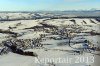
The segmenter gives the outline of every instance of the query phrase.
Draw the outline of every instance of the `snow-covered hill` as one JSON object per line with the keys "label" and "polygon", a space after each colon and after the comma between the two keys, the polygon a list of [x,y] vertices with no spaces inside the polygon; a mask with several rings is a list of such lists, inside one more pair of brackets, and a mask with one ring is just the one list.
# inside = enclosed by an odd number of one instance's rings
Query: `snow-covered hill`
{"label": "snow-covered hill", "polygon": [[[29,51],[34,52],[38,54],[38,58],[36,57],[30,56],[26,56],[13,53],[10,50],[10,52],[6,54],[0,55],[0,66],[87,66],[91,65],[92,66],[96,66],[93,64],[97,64],[96,62],[92,63],[85,63],[87,62],[83,59],[83,63],[77,63],[75,62],[77,57],[79,58],[85,58],[85,60],[88,56],[89,60],[89,61],[94,58],[95,61],[97,59],[95,58],[100,58],[100,56],[96,55],[94,51],[90,50],[93,53],[91,53],[87,50],[84,51],[84,47],[85,41],[86,39],[88,42],[89,48],[94,47],[99,47],[100,45],[100,36],[99,38],[100,30],[99,32],[100,26],[100,22],[93,18],[79,18],[57,19],[51,19],[47,17],[53,16],[52,14],[48,14],[44,13],[40,14],[36,13],[37,14],[29,13],[0,13],[0,51],[5,47],[3,43],[4,42],[10,41],[10,40],[17,45],[18,45],[18,48],[22,49],[25,51]],[[70,58],[73,60],[66,60],[70,62],[66,63],[61,63],[51,62],[41,63],[43,62],[42,60],[47,58],[51,59],[53,58],[57,59],[58,58],[63,58],[63,62],[65,58]],[[46,17],[48,18],[46,18],[31,20],[35,17],[42,17],[40,16]],[[40,63],[35,63],[36,58]],[[92,31],[93,33],[93,34],[91,33]],[[79,53],[80,52],[82,53]]]}

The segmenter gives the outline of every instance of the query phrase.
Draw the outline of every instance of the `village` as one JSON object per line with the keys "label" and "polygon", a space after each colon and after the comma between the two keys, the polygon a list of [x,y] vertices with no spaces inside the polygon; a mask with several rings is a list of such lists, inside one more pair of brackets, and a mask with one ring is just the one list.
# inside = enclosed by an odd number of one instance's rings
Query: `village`
{"label": "village", "polygon": [[[58,55],[56,56],[60,56],[60,52],[59,54],[60,51],[62,56],[64,52],[64,58],[65,57],[69,55],[65,55],[65,53],[71,54],[70,56],[74,56],[72,57],[79,56],[84,56],[86,54],[88,57],[88,53],[90,58],[90,55],[94,57],[95,55],[100,56],[100,52],[99,54],[100,48],[100,42],[99,40],[100,32],[99,30],[100,26],[99,22],[94,19],[88,19],[84,18],[84,19],[73,18],[71,19],[46,19],[28,20],[20,20],[15,22],[10,20],[8,24],[5,24],[8,22],[0,23],[0,34],[3,36],[0,36],[0,55],[1,55],[0,57],[6,54],[9,54],[9,52],[15,53],[21,55],[38,57],[37,56],[44,58],[43,54],[46,53],[51,55],[50,56],[46,55],[47,59],[49,57],[55,57],[54,53],[57,52]],[[59,64],[51,63],[49,64],[47,63],[49,66],[56,66]],[[92,63],[86,64],[88,63],[82,65],[87,66],[92,66]],[[16,49],[12,49],[11,47],[16,47]],[[53,53],[53,54],[49,54],[51,53]],[[79,65],[77,64],[76,64],[77,66]],[[44,64],[43,66],[45,66]],[[4,28],[6,29],[3,29]],[[93,38],[94,37],[96,38]],[[32,54],[33,53],[35,54]],[[40,64],[41,66],[41,63]]]}

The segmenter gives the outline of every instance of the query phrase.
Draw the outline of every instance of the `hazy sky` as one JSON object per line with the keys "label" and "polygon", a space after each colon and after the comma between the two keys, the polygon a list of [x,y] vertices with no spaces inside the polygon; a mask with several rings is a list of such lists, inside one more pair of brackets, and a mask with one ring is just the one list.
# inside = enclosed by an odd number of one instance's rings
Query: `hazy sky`
{"label": "hazy sky", "polygon": [[0,11],[30,11],[45,10],[49,10],[47,11],[52,10],[50,11],[55,10],[83,10],[88,9],[86,10],[93,8],[100,9],[100,0],[0,0]]}

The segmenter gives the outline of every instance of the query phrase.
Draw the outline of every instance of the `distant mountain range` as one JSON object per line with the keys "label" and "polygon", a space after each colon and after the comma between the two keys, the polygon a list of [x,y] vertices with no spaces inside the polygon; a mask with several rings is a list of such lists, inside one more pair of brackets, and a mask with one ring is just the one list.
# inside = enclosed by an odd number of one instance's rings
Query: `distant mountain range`
{"label": "distant mountain range", "polygon": [[71,10],[67,11],[1,11],[0,14],[0,21],[16,20],[25,20],[38,19],[48,18],[55,19],[60,19],[65,18],[63,19],[70,18],[97,18],[95,19],[100,20],[100,10],[78,10],[80,11],[76,10]]}
{"label": "distant mountain range", "polygon": [[40,13],[46,13],[57,14],[64,15],[68,15],[73,16],[71,15],[78,16],[96,16],[96,17],[100,16],[100,10],[78,10],[80,11],[76,10],[78,11],[74,10],[70,10],[68,11],[37,11]]}

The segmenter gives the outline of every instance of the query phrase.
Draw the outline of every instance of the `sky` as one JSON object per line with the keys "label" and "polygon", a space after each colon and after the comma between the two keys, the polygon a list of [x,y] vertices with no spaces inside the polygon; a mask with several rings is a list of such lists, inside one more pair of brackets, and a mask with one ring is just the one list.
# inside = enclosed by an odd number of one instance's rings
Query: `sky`
{"label": "sky", "polygon": [[48,11],[61,10],[59,11],[68,10],[83,10],[96,9],[100,9],[100,0],[0,0],[0,11],[40,11],[38,10]]}

